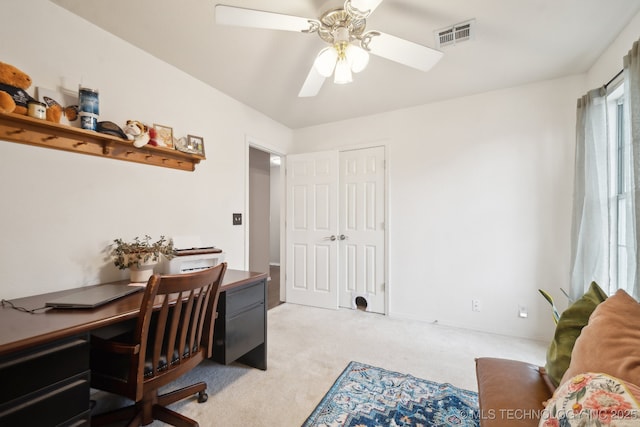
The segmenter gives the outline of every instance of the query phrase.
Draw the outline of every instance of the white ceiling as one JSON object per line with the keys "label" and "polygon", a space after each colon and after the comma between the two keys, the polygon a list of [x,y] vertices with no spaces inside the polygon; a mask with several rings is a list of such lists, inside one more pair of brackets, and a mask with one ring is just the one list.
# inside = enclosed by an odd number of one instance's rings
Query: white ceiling
{"label": "white ceiling", "polygon": [[476,19],[476,36],[474,40],[443,48],[444,58],[426,74],[373,55],[365,71],[354,75],[354,83],[336,86],[329,78],[315,98],[296,97],[318,51],[326,45],[317,35],[272,30],[219,26],[215,24],[214,7],[218,3],[317,19],[326,10],[342,6],[341,0],[108,0],[51,0],[151,54],[293,129],[377,113],[508,87],[585,72],[640,9],[639,0],[384,0],[367,21],[367,30],[377,30],[435,48],[434,31],[471,19]]}

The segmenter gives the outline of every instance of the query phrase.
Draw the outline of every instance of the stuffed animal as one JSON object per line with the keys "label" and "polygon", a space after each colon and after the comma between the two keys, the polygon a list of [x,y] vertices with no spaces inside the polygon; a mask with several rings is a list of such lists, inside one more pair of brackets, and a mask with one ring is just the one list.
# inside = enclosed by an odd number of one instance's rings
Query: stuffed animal
{"label": "stuffed animal", "polygon": [[139,148],[145,145],[149,142],[150,138],[148,131],[149,130],[147,126],[140,122],[135,120],[127,120],[126,124],[124,128],[124,132],[128,139],[134,141],[133,144],[135,147]]}
{"label": "stuffed animal", "polygon": [[25,91],[32,85],[31,78],[25,73],[12,65],[0,62],[0,112],[26,115],[28,111],[27,105],[29,101],[34,99]]}

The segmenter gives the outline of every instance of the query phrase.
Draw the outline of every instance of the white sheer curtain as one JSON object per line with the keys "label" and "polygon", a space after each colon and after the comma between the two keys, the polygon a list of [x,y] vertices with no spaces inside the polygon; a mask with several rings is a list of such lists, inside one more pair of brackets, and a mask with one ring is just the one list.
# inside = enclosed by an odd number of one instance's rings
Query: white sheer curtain
{"label": "white sheer curtain", "polygon": [[[572,236],[570,299],[577,299],[587,290],[591,282],[595,281],[610,295],[620,288],[625,290],[636,298],[640,297],[639,241],[640,235],[640,41],[634,44],[628,55],[623,58],[624,94],[622,115],[615,113],[620,123],[609,123],[607,93],[606,88],[594,89],[578,100],[577,113],[574,196]],[[623,146],[618,147],[619,140]]]}
{"label": "white sheer curtain", "polygon": [[607,135],[607,108],[604,88],[591,91],[578,100],[577,109],[575,168],[571,258],[572,266],[569,297],[574,300],[583,295],[593,280],[602,285],[609,283],[610,252],[609,241],[610,220],[609,215],[609,196],[608,192],[609,170]]}
{"label": "white sheer curtain", "polygon": [[624,69],[624,121],[627,125],[624,129],[624,136],[625,144],[628,148],[627,163],[628,172],[624,177],[628,187],[625,207],[625,212],[627,216],[625,235],[628,264],[626,268],[627,281],[618,283],[616,287],[624,289],[637,299],[640,297],[639,278],[640,269],[637,268],[640,262],[638,258],[638,243],[640,227],[640,204],[636,202],[640,200],[640,90],[640,42],[636,41],[627,55],[623,58]]}

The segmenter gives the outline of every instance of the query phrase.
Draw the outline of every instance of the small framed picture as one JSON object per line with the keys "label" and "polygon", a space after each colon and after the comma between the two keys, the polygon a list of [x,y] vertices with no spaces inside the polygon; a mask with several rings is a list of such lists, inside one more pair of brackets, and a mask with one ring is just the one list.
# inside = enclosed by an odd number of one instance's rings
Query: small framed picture
{"label": "small framed picture", "polygon": [[173,131],[171,127],[166,126],[158,124],[154,124],[154,128],[157,134],[156,138],[159,146],[167,148],[174,148],[173,139]]}
{"label": "small framed picture", "polygon": [[204,157],[205,155],[204,146],[204,142],[202,137],[191,135],[187,135],[186,146],[187,150],[190,152]]}

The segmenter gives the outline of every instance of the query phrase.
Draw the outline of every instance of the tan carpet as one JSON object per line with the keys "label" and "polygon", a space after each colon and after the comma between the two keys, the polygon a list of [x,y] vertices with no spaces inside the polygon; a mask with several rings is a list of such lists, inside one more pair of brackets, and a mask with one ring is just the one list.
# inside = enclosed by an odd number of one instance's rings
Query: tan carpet
{"label": "tan carpet", "polygon": [[[177,382],[187,384],[203,379],[208,383],[209,401],[199,405],[194,398],[175,404],[172,408],[199,421],[202,427],[219,426],[300,426],[317,405],[336,379],[351,360],[400,372],[437,382],[447,382],[459,387],[476,391],[474,358],[484,356],[512,358],[538,364],[544,364],[547,343],[471,331],[414,321],[399,320],[357,310],[326,310],[290,304],[282,304],[268,311],[268,371],[263,371],[236,364],[225,366],[207,361]],[[109,400],[101,400],[99,409]],[[162,426],[158,421],[151,426]]]}

